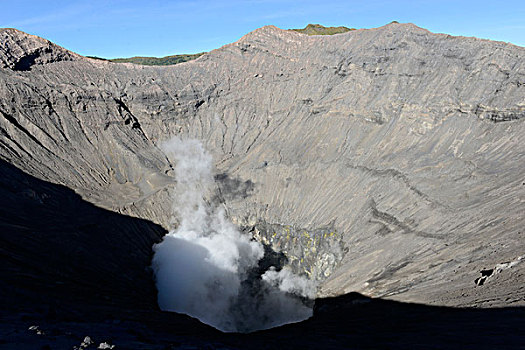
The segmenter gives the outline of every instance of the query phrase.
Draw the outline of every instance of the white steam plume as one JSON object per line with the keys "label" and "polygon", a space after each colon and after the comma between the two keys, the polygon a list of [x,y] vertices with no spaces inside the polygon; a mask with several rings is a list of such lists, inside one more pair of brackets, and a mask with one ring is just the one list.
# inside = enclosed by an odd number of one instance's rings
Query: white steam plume
{"label": "white steam plume", "polygon": [[204,197],[211,194],[213,188],[212,159],[199,141],[174,138],[161,144],[161,148],[175,164],[177,184],[174,194],[174,214],[181,220],[178,228],[165,235],[162,242],[154,246],[153,268],[155,272],[159,305],[162,310],[185,313],[221,330],[229,332],[245,332],[272,327],[287,323],[301,321],[311,316],[312,310],[305,298],[314,298],[315,288],[312,282],[285,269],[278,271],[274,267],[262,272],[258,264],[264,255],[264,247],[246,234],[241,233],[226,217],[224,210],[206,203]]}

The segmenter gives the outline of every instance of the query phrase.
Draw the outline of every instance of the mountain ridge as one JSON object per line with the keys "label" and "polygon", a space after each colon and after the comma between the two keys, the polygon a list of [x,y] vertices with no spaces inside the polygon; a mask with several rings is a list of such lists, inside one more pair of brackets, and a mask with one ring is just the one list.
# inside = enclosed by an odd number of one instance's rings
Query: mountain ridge
{"label": "mountain ridge", "polygon": [[[3,46],[1,55],[4,68],[14,68],[14,63],[10,61],[17,59],[13,57],[10,57],[10,53],[6,51],[8,45],[16,45],[16,41],[30,42],[34,45],[36,50],[56,50],[58,55],[68,57],[64,60],[83,58],[97,59],[110,62],[119,63],[135,63],[142,65],[154,65],[156,66],[173,65],[194,60],[207,53],[206,52],[195,54],[179,54],[162,57],[148,57],[136,56],[128,58],[124,58],[108,59],[95,56],[83,56],[73,52],[48,40],[35,35],[29,34],[14,28],[0,28],[0,33],[4,35],[2,42]],[[459,40],[471,40],[492,43],[498,43],[506,45],[510,45],[520,49],[525,49],[524,47],[508,42],[473,37],[461,36],[455,36],[443,33],[435,33],[411,23],[400,23],[395,21],[388,24],[374,28],[365,28],[353,29],[339,34],[346,34],[354,32],[384,30],[390,27],[409,29],[411,31],[423,31],[434,36],[445,36],[443,37]],[[238,40],[232,43],[222,46],[227,47],[262,35],[261,38],[270,35],[274,35],[279,37],[283,37],[288,33],[301,33],[294,29],[285,30],[272,25],[267,25],[249,32]],[[165,63],[159,64],[154,61],[168,59],[169,63]],[[51,63],[55,61],[51,58],[48,63],[44,58],[40,64]],[[146,59],[147,63],[136,63],[141,60]],[[9,33],[14,33],[14,36],[5,36]],[[170,63],[173,57],[177,63]],[[332,35],[322,35],[322,37],[329,37]],[[220,50],[223,47],[212,50]],[[333,28],[329,27],[320,26],[324,28]],[[316,35],[313,36],[309,35],[315,39]],[[25,53],[27,58],[28,52]],[[179,62],[179,58],[183,59]]]}
{"label": "mountain ridge", "polygon": [[29,70],[32,65],[37,64],[44,64],[62,61],[70,61],[78,59],[81,56],[40,37],[28,34],[13,28],[0,29],[0,65],[4,68],[9,68],[15,70]]}

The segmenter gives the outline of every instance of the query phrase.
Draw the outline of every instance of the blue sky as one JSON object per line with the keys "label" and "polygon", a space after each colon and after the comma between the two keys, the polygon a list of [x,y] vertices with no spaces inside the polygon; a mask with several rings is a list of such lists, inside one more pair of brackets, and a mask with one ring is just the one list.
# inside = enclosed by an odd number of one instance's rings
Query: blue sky
{"label": "blue sky", "polygon": [[0,27],[13,27],[43,37],[80,54],[110,58],[136,56],[162,56],[181,53],[193,53],[211,50],[235,41],[245,34],[262,26],[272,24],[284,29],[304,27],[307,23],[318,23],[328,26],[345,26],[359,28],[371,28],[381,26],[395,20],[402,22],[410,22],[435,32],[500,40],[525,46],[525,0],[497,1],[463,1],[459,0],[389,1],[373,0],[359,1],[323,0],[245,0],[223,1],[199,0],[188,1],[152,0],[80,0],[0,0]]}

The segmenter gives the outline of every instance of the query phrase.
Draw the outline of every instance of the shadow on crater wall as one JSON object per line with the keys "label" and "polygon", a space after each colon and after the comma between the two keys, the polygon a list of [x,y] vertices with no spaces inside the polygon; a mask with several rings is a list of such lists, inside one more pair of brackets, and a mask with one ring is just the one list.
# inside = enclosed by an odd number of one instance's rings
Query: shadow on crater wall
{"label": "shadow on crater wall", "polygon": [[525,308],[473,309],[442,307],[405,303],[388,300],[369,298],[357,293],[351,293],[343,296],[316,300],[313,318],[300,323],[285,326],[257,334],[260,339],[282,339],[273,343],[275,347],[293,348],[294,340],[304,348],[343,349],[520,349],[525,343],[525,334],[522,326],[525,321]]}
{"label": "shadow on crater wall", "polygon": [[[71,348],[89,334],[97,342],[108,339],[119,348],[175,349],[180,347],[236,349],[347,349],[377,348],[387,349],[520,349],[524,343],[525,308],[479,309],[460,309],[411,304],[370,298],[354,293],[338,297],[317,300],[313,317],[307,321],[249,334],[223,334],[187,316],[159,311],[156,301],[156,291],[150,269],[153,244],[159,242],[165,231],[159,226],[145,220],[125,216],[102,209],[84,201],[70,189],[34,178],[5,162],[0,160],[0,305],[0,347],[24,349],[55,348]],[[37,325],[47,334],[37,335],[27,330],[30,325]]]}
{"label": "shadow on crater wall", "polygon": [[156,307],[155,288],[151,280],[151,274],[148,270],[152,254],[151,245],[160,240],[165,231],[161,227],[147,221],[118,214],[94,206],[66,187],[43,181],[26,174],[2,160],[0,166],[0,261],[0,273],[6,296],[14,295],[14,300],[2,298],[10,306],[19,305],[21,295],[38,299],[96,303],[118,306],[132,305],[136,307],[150,309]]}

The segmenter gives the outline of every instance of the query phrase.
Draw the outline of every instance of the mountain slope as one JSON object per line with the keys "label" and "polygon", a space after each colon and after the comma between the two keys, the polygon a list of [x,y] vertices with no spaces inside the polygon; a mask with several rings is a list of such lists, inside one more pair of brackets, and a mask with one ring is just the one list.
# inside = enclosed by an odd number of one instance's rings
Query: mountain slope
{"label": "mountain slope", "polygon": [[16,71],[21,71],[30,70],[32,65],[39,65],[63,61],[72,61],[80,58],[80,56],[56,45],[47,40],[21,32],[15,29],[7,28],[9,29],[1,29],[0,34],[0,67],[12,69]]}
{"label": "mountain slope", "polygon": [[[3,159],[37,178],[65,185],[81,194],[83,198],[106,209],[144,218],[168,228],[170,224],[170,191],[175,185],[171,164],[155,145],[173,135],[198,138],[214,156],[218,186],[230,218],[287,254],[295,269],[321,281],[320,295],[338,295],[352,291],[404,300],[455,306],[522,305],[525,296],[522,258],[525,248],[522,229],[525,223],[523,202],[525,87],[525,49],[505,43],[431,33],[414,25],[394,23],[377,29],[357,30],[333,36],[308,36],[270,26],[261,28],[234,42],[188,63],[165,67],[125,65],[83,58],[55,46],[45,50],[47,56],[23,71],[14,69],[22,54],[12,54],[20,41],[37,42],[23,52],[34,52],[34,47],[49,47],[42,40],[1,30],[4,68],[0,69],[0,154]],[[498,269],[481,287],[474,284],[481,270],[516,260],[514,267]]]}

